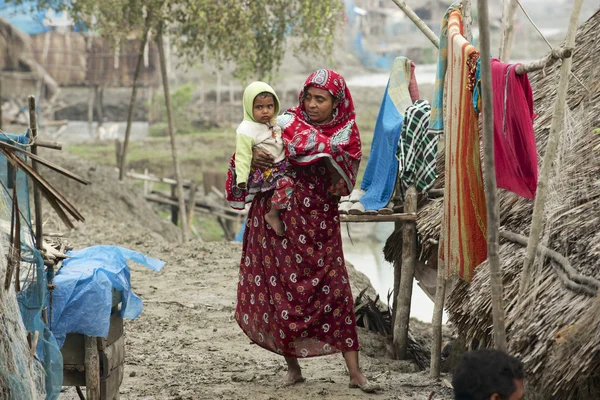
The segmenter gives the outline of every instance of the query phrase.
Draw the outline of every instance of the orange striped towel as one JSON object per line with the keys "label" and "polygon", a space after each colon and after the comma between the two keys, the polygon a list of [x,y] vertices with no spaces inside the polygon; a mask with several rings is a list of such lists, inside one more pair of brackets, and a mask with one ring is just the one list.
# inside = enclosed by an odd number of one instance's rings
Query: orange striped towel
{"label": "orange striped towel", "polygon": [[445,179],[444,202],[444,220],[442,226],[443,241],[442,256],[450,276],[457,275],[463,280],[470,281],[475,268],[487,258],[486,225],[486,206],[481,166],[478,127],[478,117],[472,103],[476,64],[480,54],[463,36],[462,14],[458,9],[449,13],[448,30],[448,59],[445,140]]}

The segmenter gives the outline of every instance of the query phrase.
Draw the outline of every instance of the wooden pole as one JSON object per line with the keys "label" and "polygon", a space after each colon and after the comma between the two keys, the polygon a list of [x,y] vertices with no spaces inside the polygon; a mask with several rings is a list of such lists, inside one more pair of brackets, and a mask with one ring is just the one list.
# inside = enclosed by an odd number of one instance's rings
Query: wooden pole
{"label": "wooden pole", "polygon": [[499,52],[499,58],[502,62],[506,63],[510,60],[510,56],[514,34],[514,27],[516,20],[516,12],[518,5],[517,0],[504,0],[502,23],[502,34]]}
{"label": "wooden pole", "polygon": [[126,155],[130,138],[134,112],[137,95],[137,84],[141,71],[141,67],[143,63],[144,54],[144,50],[146,46],[149,34],[152,13],[148,12],[145,23],[145,30],[140,47],[132,86],[132,90],[128,114],[126,129],[119,162],[119,180],[123,181],[125,173]]}
{"label": "wooden pole", "polygon": [[99,357],[97,345],[97,338],[95,337],[84,336],[85,348],[85,370],[86,392],[86,396],[87,400],[100,400],[100,376]]}
{"label": "wooden pole", "polygon": [[178,159],[175,136],[175,131],[172,112],[171,100],[168,81],[166,60],[162,32],[162,23],[159,27],[157,39],[161,69],[166,107],[168,120],[168,125],[173,161],[177,184],[177,191],[179,206],[179,210],[182,216],[181,220],[181,224],[183,240],[187,241],[189,235],[187,226],[185,201],[182,180],[182,176]]}
{"label": "wooden pole", "polygon": [[88,130],[90,138],[94,138],[95,136],[93,133],[94,108],[94,103],[95,97],[94,88],[93,86],[89,86],[88,93],[88,116],[87,114],[88,120]]}
{"label": "wooden pole", "polygon": [[[552,165],[556,157],[558,145],[559,135],[563,129],[564,121],[567,91],[572,67],[572,57],[564,59],[560,69],[560,75],[557,92],[548,140],[546,147],[542,168],[538,181],[530,232],[526,256],[523,263],[523,267],[521,275],[519,291],[520,301],[524,300],[529,287],[530,277],[530,268],[535,260],[536,253],[542,232],[545,207],[547,196],[549,176]],[[570,48],[574,48],[577,29],[577,24],[583,0],[575,0],[571,15],[564,47]]]}
{"label": "wooden pole", "polygon": [[552,65],[560,59],[568,58],[572,56],[573,49],[569,48],[562,47],[558,49],[553,49],[549,54],[538,60],[525,64],[518,64],[515,68],[515,74],[524,74],[535,71],[544,69]]}
{"label": "wooden pole", "polygon": [[[171,206],[171,221],[174,225],[178,226],[179,224],[179,210],[178,205],[174,204],[172,205]],[[176,185],[171,185],[171,198],[175,199],[179,197],[177,197],[176,189]],[[184,216],[185,218],[185,213]]]}
{"label": "wooden pole", "polygon": [[463,7],[462,12],[463,16],[464,38],[470,43],[472,40],[472,25],[473,21],[472,14],[472,0],[463,0]]}
{"label": "wooden pole", "polygon": [[191,228],[193,224],[193,223],[195,208],[195,198],[197,186],[195,181],[193,179],[192,181],[189,190],[187,217],[188,224],[188,228],[191,232]]}
{"label": "wooden pole", "polygon": [[481,76],[482,86],[482,101],[484,156],[484,173],[487,216],[487,236],[488,258],[490,273],[493,325],[495,348],[506,352],[507,348],[504,314],[502,276],[499,254],[499,211],[497,195],[494,154],[493,109],[493,94],[490,55],[490,35],[488,5],[487,0],[478,0],[478,8],[480,39]]}
{"label": "wooden pole", "polygon": [[[416,260],[416,222],[405,222],[403,227],[402,250],[402,265],[399,290],[396,296],[398,297],[395,323],[393,331],[393,339],[394,349],[397,353],[397,359],[406,359],[408,343],[408,333],[414,272]],[[415,186],[411,185],[407,190],[404,203],[404,210],[408,213],[416,213],[417,209],[417,194]]]}
{"label": "wooden pole", "polygon": [[417,15],[406,3],[405,1],[399,0],[392,0],[407,16],[425,35],[432,43],[435,47],[439,49],[439,38],[435,34]]}
{"label": "wooden pole", "polygon": [[[34,182],[33,189],[35,224],[35,232],[36,246],[38,250],[42,250],[43,246],[42,209],[40,187]],[[38,146],[35,144],[38,134],[36,108],[36,98],[32,94],[28,99],[29,116],[30,122],[31,138],[34,143],[31,148],[31,153],[37,156],[38,154]],[[32,160],[32,169],[37,173],[39,170],[37,161]]]}
{"label": "wooden pole", "polygon": [[442,252],[442,244],[443,240],[441,236],[438,245],[437,272],[437,280],[434,307],[432,318],[432,334],[433,338],[431,350],[430,373],[431,378],[436,379],[440,377],[441,363],[442,337],[442,325],[444,304],[445,300],[446,278],[446,272],[444,264],[441,258]]}

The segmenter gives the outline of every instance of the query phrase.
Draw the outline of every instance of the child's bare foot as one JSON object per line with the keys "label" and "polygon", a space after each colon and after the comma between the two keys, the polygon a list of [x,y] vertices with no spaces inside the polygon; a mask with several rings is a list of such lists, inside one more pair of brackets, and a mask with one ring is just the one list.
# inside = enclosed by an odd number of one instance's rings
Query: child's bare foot
{"label": "child's bare foot", "polygon": [[278,210],[274,208],[270,208],[272,209],[264,216],[266,222],[274,229],[275,233],[279,236],[283,236],[284,234],[284,226],[280,218],[279,217],[279,210]]}

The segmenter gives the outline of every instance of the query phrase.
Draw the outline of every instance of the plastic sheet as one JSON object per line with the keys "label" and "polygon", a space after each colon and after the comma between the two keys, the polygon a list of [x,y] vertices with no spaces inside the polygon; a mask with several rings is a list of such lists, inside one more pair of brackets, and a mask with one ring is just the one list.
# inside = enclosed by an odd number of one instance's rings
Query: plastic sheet
{"label": "plastic sheet", "polygon": [[88,248],[66,253],[71,257],[64,261],[54,280],[56,287],[53,293],[53,305],[52,309],[53,331],[60,348],[64,343],[67,333],[80,333],[88,336],[107,337],[109,329],[112,301],[113,288],[122,292],[121,318],[135,319],[143,309],[142,300],[132,291],[130,281],[130,271],[127,264],[128,259],[137,262],[155,271],[160,271],[165,263],[160,260],[145,256],[139,252],[116,246],[93,246]]}

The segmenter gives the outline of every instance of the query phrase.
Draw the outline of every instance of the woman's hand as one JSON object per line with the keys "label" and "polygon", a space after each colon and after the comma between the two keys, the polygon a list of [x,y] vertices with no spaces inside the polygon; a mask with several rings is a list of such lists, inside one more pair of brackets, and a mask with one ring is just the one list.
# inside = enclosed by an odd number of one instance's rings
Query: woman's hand
{"label": "woman's hand", "polygon": [[270,168],[273,164],[274,158],[270,152],[262,148],[258,147],[254,147],[252,151],[253,156],[252,157],[252,166],[258,168],[263,169]]}

